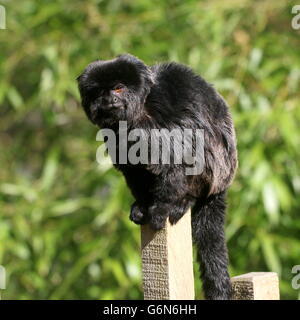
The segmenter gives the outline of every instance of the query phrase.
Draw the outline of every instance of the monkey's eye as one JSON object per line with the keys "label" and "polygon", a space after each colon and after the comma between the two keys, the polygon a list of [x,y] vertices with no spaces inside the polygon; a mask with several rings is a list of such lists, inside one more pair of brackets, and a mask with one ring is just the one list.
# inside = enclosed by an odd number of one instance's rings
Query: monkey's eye
{"label": "monkey's eye", "polygon": [[125,87],[125,86],[121,84],[117,84],[113,89],[114,92],[116,93],[120,93],[124,91]]}

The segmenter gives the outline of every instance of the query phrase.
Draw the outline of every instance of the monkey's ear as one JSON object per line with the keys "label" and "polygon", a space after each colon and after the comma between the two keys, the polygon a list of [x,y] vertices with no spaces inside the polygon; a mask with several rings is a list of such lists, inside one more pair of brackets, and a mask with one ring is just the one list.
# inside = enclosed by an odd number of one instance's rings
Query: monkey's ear
{"label": "monkey's ear", "polygon": [[81,80],[82,76],[82,74],[80,75],[76,78],[77,82],[79,82]]}

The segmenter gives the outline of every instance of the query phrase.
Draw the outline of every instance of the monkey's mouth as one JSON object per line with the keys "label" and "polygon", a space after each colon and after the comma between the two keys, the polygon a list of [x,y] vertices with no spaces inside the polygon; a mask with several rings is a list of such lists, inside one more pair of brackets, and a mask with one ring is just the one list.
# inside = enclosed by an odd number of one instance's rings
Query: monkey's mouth
{"label": "monkey's mouth", "polygon": [[116,109],[124,108],[125,104],[124,104],[123,100],[118,97],[115,96],[113,97],[107,101],[100,103],[99,108],[106,111],[110,111],[110,110],[114,111]]}
{"label": "monkey's mouth", "polygon": [[122,102],[118,102],[116,103],[112,103],[104,105],[101,106],[101,109],[108,110],[112,110],[122,108],[124,108],[124,104]]}
{"label": "monkey's mouth", "polygon": [[95,123],[99,122],[99,121],[112,116],[117,116],[119,112],[123,111],[126,107],[126,104],[119,100],[118,101],[106,104],[95,104],[91,106],[91,120]]}

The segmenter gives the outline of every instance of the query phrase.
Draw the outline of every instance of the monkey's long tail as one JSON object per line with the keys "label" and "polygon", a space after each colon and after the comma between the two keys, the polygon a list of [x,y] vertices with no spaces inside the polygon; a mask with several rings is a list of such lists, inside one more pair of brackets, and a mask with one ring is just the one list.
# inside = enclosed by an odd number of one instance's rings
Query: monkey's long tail
{"label": "monkey's long tail", "polygon": [[224,300],[230,299],[232,294],[230,279],[227,269],[228,263],[228,258],[224,232],[224,224],[226,208],[226,203],[225,201],[226,193],[225,191],[218,194],[209,196],[206,200],[198,199],[192,209],[192,222],[193,240],[197,249],[197,259],[200,264],[200,271],[203,284],[205,299]]}

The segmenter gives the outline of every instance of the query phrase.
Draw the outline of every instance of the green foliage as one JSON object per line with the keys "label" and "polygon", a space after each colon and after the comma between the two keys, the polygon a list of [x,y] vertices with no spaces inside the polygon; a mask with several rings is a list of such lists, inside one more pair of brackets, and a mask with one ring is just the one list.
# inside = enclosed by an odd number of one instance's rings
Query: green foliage
{"label": "green foliage", "polygon": [[89,62],[98,58],[107,59],[123,52],[130,52],[151,64],[158,61],[173,60],[188,64],[219,89],[230,104],[237,130],[239,157],[239,169],[229,194],[229,209],[227,223],[227,233],[232,275],[255,271],[275,271],[280,274],[282,299],[299,299],[299,292],[291,287],[292,267],[300,262],[299,246],[300,228],[300,165],[299,161],[300,139],[300,117],[299,98],[300,64],[299,55],[300,33],[291,27],[293,1],[208,0],[166,1],[95,0],[11,1],[2,1],[7,10],[7,30],[0,30],[0,139],[1,143],[0,166],[0,264],[7,268],[7,289],[1,296],[5,299],[137,299],[142,298],[139,246],[139,228],[128,221],[128,213],[132,198],[121,175],[113,169],[100,170],[95,160],[97,129],[89,124],[79,106],[79,97],[75,79]]}

